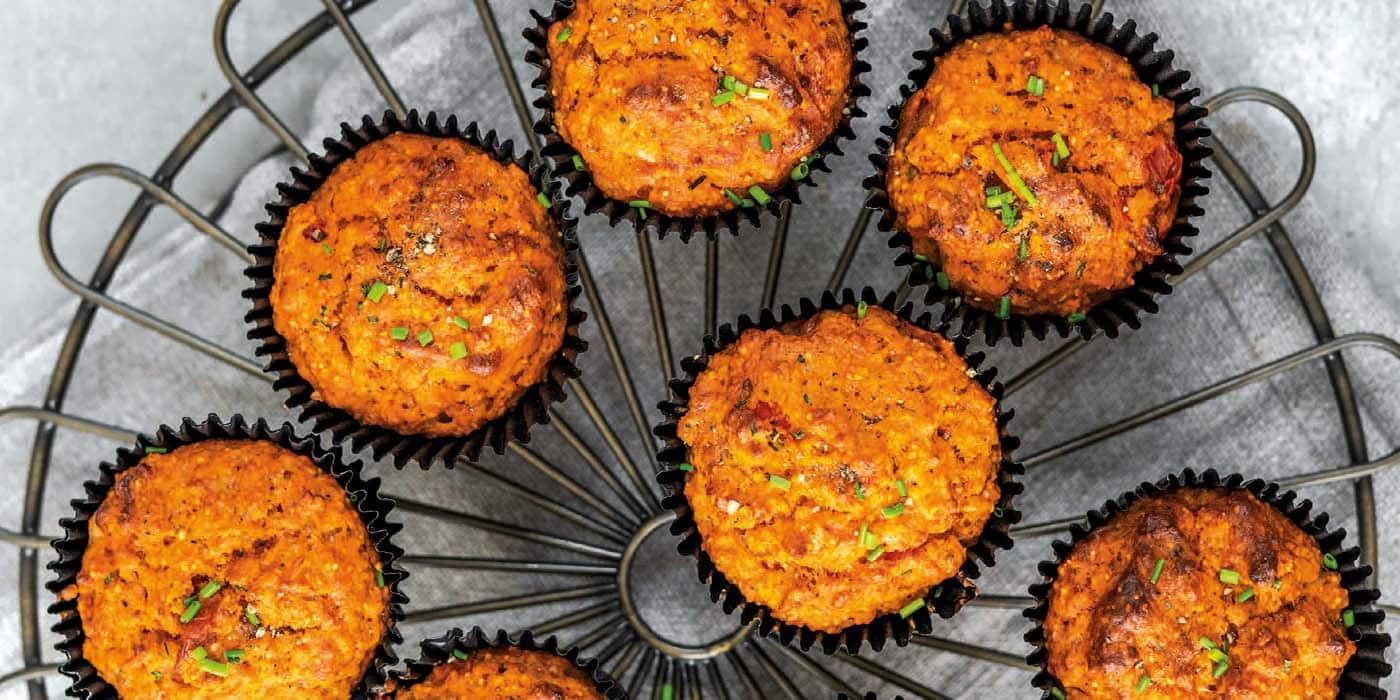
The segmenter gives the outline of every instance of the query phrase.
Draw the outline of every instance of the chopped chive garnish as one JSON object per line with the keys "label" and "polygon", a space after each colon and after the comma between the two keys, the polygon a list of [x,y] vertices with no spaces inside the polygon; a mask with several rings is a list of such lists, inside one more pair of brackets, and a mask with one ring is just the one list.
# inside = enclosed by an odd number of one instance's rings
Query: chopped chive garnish
{"label": "chopped chive garnish", "polygon": [[1028,93],[1037,96],[1043,96],[1045,83],[1043,79],[1032,74],[1028,79],[1026,89]]}
{"label": "chopped chive garnish", "polygon": [[417,334],[416,338],[420,345],[425,347],[431,345],[434,339],[431,330],[425,329]]}
{"label": "chopped chive garnish", "polygon": [[1148,675],[1144,674],[1137,683],[1134,690],[1139,693],[1143,692],[1151,683],[1151,679]]}
{"label": "chopped chive garnish", "polygon": [[376,280],[371,285],[366,295],[368,299],[376,303],[380,302],[387,290],[387,286],[381,281]]}
{"label": "chopped chive garnish", "polygon": [[556,35],[556,40],[561,43],[565,42],[572,36],[572,28],[568,26],[564,26]]}
{"label": "chopped chive garnish", "polygon": [[1239,603],[1243,603],[1254,597],[1255,593],[1255,589],[1251,587],[1243,591],[1236,596],[1236,601]]}
{"label": "chopped chive garnish", "polygon": [[1009,319],[1011,307],[1011,299],[1009,295],[1001,297],[996,315],[997,319],[1005,320]]}
{"label": "chopped chive garnish", "polygon": [[742,205],[742,199],[735,193],[726,187],[723,191],[726,196],[736,205]]}
{"label": "chopped chive garnish", "polygon": [[751,88],[745,83],[736,80],[733,88],[736,94],[742,96],[747,96]]}
{"label": "chopped chive garnish", "polygon": [[390,329],[390,337],[395,340],[405,340],[409,334],[409,329],[405,327],[397,326]]}
{"label": "chopped chive garnish", "polygon": [[233,649],[223,652],[224,659],[231,663],[241,663],[246,654],[245,650],[239,649]]}
{"label": "chopped chive garnish", "polygon": [[460,342],[455,342],[450,346],[449,351],[451,358],[455,360],[459,360],[467,356],[468,353],[464,343],[459,341]]}
{"label": "chopped chive garnish", "polygon": [[949,278],[945,271],[938,271],[935,275],[935,282],[939,289],[944,290],[949,289]]}
{"label": "chopped chive garnish", "polygon": [[1057,153],[1052,153],[1052,158],[1051,162],[1052,166],[1058,168],[1061,162],[1061,156]]}
{"label": "chopped chive garnish", "polygon": [[1154,83],[1151,87],[1153,97],[1160,97],[1160,87],[1158,83]]}
{"label": "chopped chive garnish", "polygon": [[1220,582],[1231,585],[1239,584],[1240,580],[1240,576],[1238,572],[1231,569],[1226,569],[1222,568],[1217,575]]}
{"label": "chopped chive garnish", "polygon": [[1290,672],[1292,667],[1292,660],[1285,660],[1283,664],[1283,669],[1285,673]]}
{"label": "chopped chive garnish", "polygon": [[179,619],[182,624],[188,624],[198,613],[202,604],[198,600],[194,600],[187,603],[185,608]]}
{"label": "chopped chive garnish", "polygon": [[1272,588],[1275,590],[1279,590],[1284,582],[1280,579],[1275,578],[1272,583]]}
{"label": "chopped chive garnish", "polygon": [[912,601],[900,609],[899,613],[902,619],[906,619],[925,607],[925,602],[922,598]]}
{"label": "chopped chive garnish", "polygon": [[228,665],[208,658],[198,659],[198,664],[202,670],[213,675],[224,677],[228,676],[229,670]]}
{"label": "chopped chive garnish", "polygon": [[382,251],[386,250],[387,246],[387,237],[381,237],[377,246],[377,250],[382,252]]}
{"label": "chopped chive garnish", "polygon": [[1336,570],[1339,568],[1339,564],[1335,556],[1330,553],[1323,553],[1323,562],[1326,567],[1331,570]]}
{"label": "chopped chive garnish", "polygon": [[1003,226],[1008,229],[1012,228],[1016,221],[1016,209],[1008,203],[1001,206],[1000,211],[1000,215]]}
{"label": "chopped chive garnish", "polygon": [[207,649],[203,646],[196,646],[191,652],[191,656],[197,660],[207,658],[208,654]]}
{"label": "chopped chive garnish", "polygon": [[865,500],[865,492],[862,484],[857,481],[854,485],[854,489],[855,495],[858,500]]}
{"label": "chopped chive garnish", "polygon": [[904,503],[897,503],[892,505],[884,507],[881,512],[883,517],[888,518],[892,518],[897,517],[904,512]]}
{"label": "chopped chive garnish", "polygon": [[864,319],[868,312],[868,304],[864,300],[857,303],[856,312],[857,319]]}
{"label": "chopped chive garnish", "polygon": [[761,133],[759,140],[761,148],[765,151],[772,151],[772,146],[771,135],[768,133]]}
{"label": "chopped chive garnish", "polygon": [[799,162],[793,169],[790,175],[792,180],[801,180],[806,178],[810,173],[810,167],[807,161],[805,159]]}
{"label": "chopped chive garnish", "polygon": [[766,100],[769,98],[770,92],[768,89],[757,87],[750,87],[747,92],[747,97],[751,99]]}
{"label": "chopped chive garnish", "polygon": [[1002,193],[1002,187],[995,185],[990,185],[985,188],[985,195],[991,196],[998,195]]}
{"label": "chopped chive garnish", "polygon": [[737,80],[731,75],[726,75],[721,78],[720,85],[722,90],[733,90]]}
{"label": "chopped chive garnish", "polygon": [[1020,176],[1005,155],[999,143],[993,143],[993,150],[999,162],[1005,170],[1010,187],[1033,208],[1038,206],[1038,201],[1034,195]]}
{"label": "chopped chive garnish", "polygon": [[145,454],[165,454],[168,452],[168,448],[160,447],[149,447],[149,446],[145,448]]}
{"label": "chopped chive garnish", "polygon": [[694,471],[694,465],[690,463],[682,463],[677,466],[678,470],[685,472],[690,472]]}
{"label": "chopped chive garnish", "polygon": [[1212,672],[1213,678],[1220,678],[1228,671],[1229,667],[1228,661],[1221,661],[1217,663]]}
{"label": "chopped chive garnish", "polygon": [[582,171],[586,170],[584,162],[580,155],[574,154],[571,159],[573,166],[576,171]]}
{"label": "chopped chive garnish", "polygon": [[644,209],[651,208],[651,203],[647,200],[629,200],[629,206],[633,208]]}
{"label": "chopped chive garnish", "polygon": [[325,243],[321,243],[320,247],[324,253],[328,255],[332,255],[334,251],[332,247]]}
{"label": "chopped chive garnish", "polygon": [[1215,649],[1216,647],[1215,643],[1207,637],[1202,636],[1198,639],[1200,646],[1206,649]]}
{"label": "chopped chive garnish", "polygon": [[769,475],[768,480],[770,484],[784,491],[790,490],[791,482],[787,479],[777,475]]}
{"label": "chopped chive garnish", "polygon": [[753,185],[748,190],[754,201],[760,206],[766,205],[772,198],[758,185]]}
{"label": "chopped chive garnish", "polygon": [[914,254],[913,259],[920,262],[928,262],[928,257],[924,255],[920,254]]}
{"label": "chopped chive garnish", "polygon": [[1353,627],[1355,623],[1355,619],[1354,612],[1350,609],[1345,609],[1342,614],[1342,621],[1347,628]]}
{"label": "chopped chive garnish", "polygon": [[866,549],[873,549],[878,543],[875,534],[870,532],[868,523],[863,523],[861,529],[859,537],[859,544]]}
{"label": "chopped chive garnish", "polygon": [[162,677],[162,673],[158,671],[152,671],[151,674],[153,679],[159,681]]}
{"label": "chopped chive garnish", "polygon": [[885,548],[882,544],[869,551],[867,555],[867,562],[873,562],[879,558],[885,552]]}
{"label": "chopped chive garnish", "polygon": [[1228,661],[1228,657],[1225,652],[1217,648],[1213,648],[1208,651],[1207,655],[1210,660],[1217,662],[1221,662]]}
{"label": "chopped chive garnish", "polygon": [[259,616],[253,608],[247,607],[245,610],[245,617],[249,623],[255,627],[261,626],[261,622]]}
{"label": "chopped chive garnish", "polygon": [[457,326],[463,329],[470,329],[470,323],[464,318],[460,316],[453,316],[452,322]]}
{"label": "chopped chive garnish", "polygon": [[375,580],[378,587],[383,588],[386,584],[384,576],[382,569],[375,569]]}
{"label": "chopped chive garnish", "polygon": [[1155,585],[1158,581],[1164,567],[1165,559],[1157,559],[1155,566],[1150,578],[1150,582]]}
{"label": "chopped chive garnish", "polygon": [[199,597],[202,599],[207,599],[211,597],[223,587],[222,583],[215,581],[208,581],[199,591]]}
{"label": "chopped chive garnish", "polygon": [[712,98],[712,106],[718,107],[728,103],[733,100],[735,93],[731,90],[727,90],[713,95]]}
{"label": "chopped chive garnish", "polygon": [[901,479],[896,481],[897,490],[901,498],[907,497],[907,487],[905,482]]}
{"label": "chopped chive garnish", "polygon": [[689,184],[689,189],[694,190],[700,185],[707,179],[707,175],[701,175]]}
{"label": "chopped chive garnish", "polygon": [[1050,691],[1051,696],[1057,700],[1066,700],[1065,692],[1058,687],[1053,687]]}
{"label": "chopped chive garnish", "polygon": [[1029,253],[1029,246],[1027,238],[1022,238],[1018,248],[1018,260],[1027,260]]}
{"label": "chopped chive garnish", "polygon": [[1062,136],[1058,133],[1054,133],[1051,138],[1051,139],[1055,146],[1055,153],[1062,159],[1067,158],[1071,155],[1067,145]]}
{"label": "chopped chive garnish", "polygon": [[551,204],[549,197],[545,193],[542,192],[538,193],[536,198],[538,202],[542,207],[549,208]]}
{"label": "chopped chive garnish", "polygon": [[467,660],[469,656],[467,652],[461,649],[453,649],[452,653],[453,657],[459,660],[463,661]]}
{"label": "chopped chive garnish", "polygon": [[1066,320],[1071,323],[1076,323],[1083,322],[1087,317],[1085,313],[1081,312],[1075,312],[1066,317]]}
{"label": "chopped chive garnish", "polygon": [[661,700],[673,700],[673,686],[669,683],[662,684],[660,696],[661,696]]}
{"label": "chopped chive garnish", "polygon": [[755,201],[751,198],[746,197],[741,200],[741,207],[746,208],[753,208],[755,205]]}

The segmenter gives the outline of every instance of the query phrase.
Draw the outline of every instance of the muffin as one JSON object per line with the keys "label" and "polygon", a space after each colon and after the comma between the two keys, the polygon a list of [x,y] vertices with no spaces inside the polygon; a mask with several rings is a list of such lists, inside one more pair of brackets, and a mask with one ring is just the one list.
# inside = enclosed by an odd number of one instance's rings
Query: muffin
{"label": "muffin", "polygon": [[606,198],[672,217],[705,217],[732,210],[764,207],[779,189],[806,177],[818,148],[840,128],[853,93],[854,42],[839,0],[716,0],[675,2],[656,0],[578,0],[566,15],[551,24],[541,41],[549,63],[547,85],[555,131],[579,157],[574,166],[585,169],[595,186]]}
{"label": "muffin", "polygon": [[1348,591],[1342,584],[1337,560],[1285,515],[1247,490],[1210,487],[1186,487],[1141,498],[1080,539],[1060,565],[1049,592],[1043,631],[1048,670],[1062,686],[1051,693],[1069,698],[1335,698],[1343,670],[1357,648],[1346,632],[1351,620]]}
{"label": "muffin", "polygon": [[749,601],[769,609],[772,619],[831,635],[891,613],[906,618],[922,609],[931,589],[958,575],[1002,497],[999,474],[1003,459],[996,403],[950,341],[874,304],[850,301],[769,329],[751,328],[713,355],[695,378],[674,430],[685,452],[683,493],[703,550],[717,571]]}
{"label": "muffin", "polygon": [[[392,587],[366,524],[337,480],[308,457],[265,439],[207,439],[168,449],[151,447],[112,477],[111,485],[85,523],[86,541],[74,579],[59,591],[60,601],[74,601],[81,624],[77,653],[123,698],[349,698],[371,669],[384,639],[391,636]],[[371,491],[350,498],[378,499]]]}
{"label": "muffin", "polygon": [[605,695],[597,689],[595,682],[575,664],[557,654],[507,647],[482,649],[471,652],[456,651],[452,659],[436,666],[426,677],[392,695],[397,700],[444,700],[460,698],[477,698],[481,700],[547,699],[564,698],[571,700],[605,700]]}
{"label": "muffin", "polygon": [[350,158],[339,163],[306,200],[291,207],[277,237],[268,299],[273,327],[285,340],[285,353],[298,374],[314,391],[312,397],[360,422],[405,435],[445,438],[467,436],[509,413],[531,388],[543,383],[566,338],[570,321],[568,279],[559,226],[551,215],[550,200],[533,185],[524,169],[462,138],[397,131],[363,145]]}
{"label": "muffin", "polygon": [[1136,275],[1163,254],[1180,201],[1183,158],[1176,145],[1175,102],[1140,80],[1128,60],[1111,48],[1067,30],[1044,27],[969,36],[938,57],[930,76],[903,106],[883,177],[897,228],[910,236],[914,255],[940,271],[932,281],[972,306],[1006,320],[1013,314],[1083,320],[1089,309],[1134,285]]}

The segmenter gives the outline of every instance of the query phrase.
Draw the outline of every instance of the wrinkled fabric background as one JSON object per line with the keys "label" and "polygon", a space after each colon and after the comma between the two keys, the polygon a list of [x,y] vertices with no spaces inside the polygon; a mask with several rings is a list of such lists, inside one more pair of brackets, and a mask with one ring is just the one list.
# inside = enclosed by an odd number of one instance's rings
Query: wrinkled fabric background
{"label": "wrinkled fabric background", "polygon": [[[1383,188],[1400,156],[1394,116],[1400,59],[1373,54],[1400,20],[1397,6],[1371,3],[1166,2],[1109,0],[1107,10],[1159,33],[1207,96],[1247,82],[1296,98],[1316,129],[1322,169],[1308,199],[1284,220],[1327,305],[1338,333],[1369,331],[1399,337],[1393,227],[1398,201]],[[1316,342],[1269,244],[1261,239],[1245,243],[1178,289],[1140,331],[1092,346],[1008,400],[1026,455]],[[1250,476],[1283,477],[1347,463],[1334,400],[1320,364],[1314,363],[1032,469],[1017,505],[1031,522],[1083,513],[1138,483],[1186,467],[1237,470]],[[102,311],[88,340],[66,404],[69,412],[140,430],[206,412],[288,418],[268,384]],[[795,208],[778,298],[781,304],[820,292],[864,196],[860,187],[876,128],[946,4],[874,0],[868,11],[872,96],[862,104],[871,117],[855,122],[860,138]],[[422,0],[360,29],[407,104],[481,122],[522,144],[521,131],[473,8],[459,0]],[[112,293],[246,355],[242,263],[186,225],[168,231],[147,227]],[[664,392],[633,233],[588,216],[579,233],[650,421]],[[644,544],[633,583],[639,607],[659,631],[690,643],[721,636],[737,623],[706,600],[690,560],[677,556],[665,531]],[[606,545],[467,474],[370,465],[390,493]],[[1296,141],[1285,121],[1259,107],[1232,106],[1208,121],[1273,199],[1291,187],[1298,165]],[[891,648],[869,658],[956,698],[1032,697],[1028,673],[917,647]],[[405,587],[415,609],[607,582],[603,579],[487,574],[417,566]],[[670,239],[653,244],[676,358],[700,348],[704,245]],[[315,98],[288,123],[312,149],[341,122],[385,107],[349,52],[334,69],[307,84]],[[589,561],[452,524],[401,513],[406,527],[398,541],[409,553]],[[1396,359],[1363,349],[1348,355],[1373,459],[1393,450],[1400,430]],[[720,240],[720,322],[757,310],[773,223]],[[66,326],[67,312],[19,346],[0,351],[0,398],[6,403],[39,403]],[[46,496],[47,534],[114,444],[60,430]],[[643,470],[651,471],[593,321],[583,327],[594,348],[580,357],[584,381]],[[245,242],[292,160],[283,154],[259,163],[239,181],[220,225]],[[1023,654],[1026,624],[1017,611],[968,609],[952,621],[934,621],[935,634]],[[1049,556],[1049,538],[1021,539],[980,581],[986,593],[1020,595],[1037,579],[1033,563]],[[404,626],[404,656],[416,656],[412,643],[454,625],[520,628],[602,599]],[[24,425],[0,432],[6,478],[0,497],[0,524],[18,523],[32,428]],[[1396,511],[1400,473],[1377,477],[1382,590],[1391,601],[1400,589],[1389,563],[1400,553]],[[1219,175],[1211,180],[1197,249],[1204,249],[1249,219]],[[885,241],[872,225],[846,281],[888,291],[898,282]],[[521,37],[530,3],[500,0],[494,8],[522,81],[533,79]],[[0,581],[0,670],[19,668],[14,575]],[[604,490],[550,427],[536,427],[531,447],[600,493]],[[1350,486],[1311,487],[1303,493],[1351,531],[1355,530]],[[580,508],[578,502],[513,456],[490,456],[484,464]],[[991,361],[1009,377],[1058,345],[1050,341],[991,351]],[[857,688],[892,696],[896,689],[850,667],[818,659]],[[609,452],[573,400],[559,410],[600,456]],[[765,644],[807,697],[831,696],[811,676]],[[569,640],[615,622],[605,615],[564,633]]]}

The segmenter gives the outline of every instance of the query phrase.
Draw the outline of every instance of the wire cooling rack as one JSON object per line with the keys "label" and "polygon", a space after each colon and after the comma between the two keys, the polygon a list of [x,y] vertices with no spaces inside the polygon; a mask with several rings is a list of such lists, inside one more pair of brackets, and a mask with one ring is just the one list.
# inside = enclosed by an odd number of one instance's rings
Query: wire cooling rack
{"label": "wire cooling rack", "polygon": [[[800,685],[859,695],[856,687],[884,682],[920,699],[951,697],[875,660],[879,655],[809,655],[761,637],[745,626],[705,644],[681,644],[658,633],[639,614],[630,581],[643,541],[672,520],[647,469],[656,467],[651,455],[639,463],[627,451],[607,415],[624,411],[645,445],[653,445],[650,423],[586,257],[580,252],[580,280],[626,406],[600,407],[579,379],[566,386],[607,448],[606,456],[597,454],[560,414],[550,411],[550,425],[591,476],[582,482],[523,445],[509,445],[515,456],[559,489],[549,494],[467,461],[454,465],[472,479],[485,480],[569,525],[565,532],[533,529],[431,503],[396,497],[399,509],[559,552],[587,562],[424,555],[404,557],[406,566],[556,576],[570,585],[536,592],[439,607],[411,609],[407,622],[444,620],[563,603],[570,612],[530,626],[539,634],[556,633],[600,660],[634,697],[801,698]],[[80,298],[41,405],[0,408],[0,419],[31,419],[37,423],[18,531],[0,527],[0,541],[18,549],[18,595],[23,667],[0,676],[0,688],[25,682],[32,700],[47,697],[42,679],[58,669],[42,655],[39,552],[47,548],[56,528],[40,513],[58,426],[128,443],[136,433],[127,428],[64,413],[62,406],[95,314],[101,308],[267,382],[260,363],[106,294],[106,289],[154,206],[166,206],[244,262],[252,262],[243,243],[213,223],[229,199],[205,213],[171,192],[172,180],[233,112],[246,107],[293,153],[305,161],[308,151],[254,90],[331,27],[338,29],[391,109],[403,117],[407,110],[349,18],[375,0],[323,0],[324,11],[293,31],[245,72],[233,65],[227,46],[227,25],[240,0],[224,0],[213,31],[216,58],[231,87],[195,123],[149,177],[119,164],[94,164],[76,170],[57,184],[43,207],[39,230],[42,255],[58,281]],[[1029,469],[1292,369],[1321,361],[1327,370],[1348,452],[1346,465],[1280,480],[1289,489],[1346,481],[1354,488],[1362,561],[1376,570],[1377,528],[1372,476],[1400,463],[1400,451],[1369,460],[1356,397],[1342,351],[1371,347],[1400,360],[1400,342],[1375,334],[1335,335],[1313,281],[1279,220],[1302,199],[1313,177],[1316,155],[1309,125],[1284,97],[1258,88],[1239,86],[1204,100],[1213,113],[1235,103],[1256,102],[1274,108],[1292,124],[1301,145],[1301,167],[1296,183],[1282,200],[1271,205],[1226,145],[1212,138],[1214,167],[1253,213],[1253,220],[1191,258],[1171,283],[1179,285],[1251,237],[1262,234],[1270,243],[1316,336],[1315,345],[1020,458]],[[85,283],[65,269],[54,251],[51,226],[57,206],[78,183],[99,178],[121,179],[141,189]],[[488,0],[472,0],[531,149],[539,149],[529,106]],[[661,369],[676,375],[650,238],[640,231],[636,239]],[[921,633],[912,644],[986,663],[1028,670],[1020,641],[1008,652]],[[790,210],[784,207],[774,228],[761,299],[763,308],[774,302],[786,247]],[[1006,395],[1014,394],[1086,346],[1081,339],[1064,342],[1006,383]],[[841,289],[874,210],[861,210],[831,271],[828,290]],[[704,329],[715,331],[719,276],[718,240],[705,241]],[[1019,525],[1011,531],[1020,541],[1064,533],[1078,517]],[[969,604],[976,608],[1025,609],[1033,602],[1023,595],[983,594]],[[967,0],[954,0],[948,12],[961,13]],[[898,291],[901,303],[912,293],[907,281]],[[584,507],[565,505],[565,492]],[[412,539],[412,530],[403,531],[399,544]],[[1394,616],[1400,609],[1378,606]]]}

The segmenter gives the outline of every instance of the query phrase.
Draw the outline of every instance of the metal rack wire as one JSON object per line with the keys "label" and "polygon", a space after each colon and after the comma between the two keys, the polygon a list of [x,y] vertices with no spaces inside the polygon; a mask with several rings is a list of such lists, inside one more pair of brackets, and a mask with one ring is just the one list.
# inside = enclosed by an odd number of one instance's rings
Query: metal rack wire
{"label": "metal rack wire", "polygon": [[[432,621],[567,602],[571,611],[532,626],[539,634],[557,632],[598,658],[635,698],[669,687],[674,698],[765,697],[765,687],[791,699],[802,697],[789,671],[794,668],[834,692],[858,693],[844,678],[856,675],[890,683],[919,698],[949,697],[866,656],[815,657],[757,637],[747,626],[704,645],[677,644],[649,627],[636,608],[629,582],[642,542],[671,520],[644,468],[655,468],[654,455],[635,461],[582,381],[572,379],[566,387],[607,449],[607,458],[596,453],[564,417],[551,409],[550,424],[591,475],[584,484],[524,445],[511,444],[512,456],[585,506],[579,509],[501,473],[464,460],[455,465],[470,478],[490,483],[575,527],[569,535],[525,527],[431,503],[395,497],[399,507],[409,512],[580,557],[588,562],[418,555],[402,558],[407,566],[557,576],[570,581],[569,587],[411,611],[407,621]],[[243,261],[250,259],[242,243],[214,223],[218,212],[203,213],[171,192],[171,183],[193,155],[235,109],[248,108],[292,153],[305,160],[309,152],[255,92],[271,75],[329,29],[337,27],[391,109],[402,116],[406,109],[349,18],[374,0],[323,0],[324,11],[291,33],[245,72],[232,65],[226,31],[239,0],[224,0],[213,31],[215,56],[231,87],[199,119],[149,177],[121,165],[95,164],[78,169],[58,183],[43,206],[38,236],[44,258],[57,280],[81,299],[56,363],[42,405],[0,408],[0,420],[29,419],[37,422],[19,530],[0,529],[0,541],[16,547],[23,667],[0,677],[0,687],[26,681],[31,699],[46,698],[42,678],[57,671],[41,654],[38,552],[48,547],[41,510],[56,429],[60,427],[128,443],[133,430],[62,412],[65,397],[95,313],[102,308],[266,382],[270,380],[256,361],[106,294],[111,280],[154,206],[166,206]],[[1370,347],[1400,360],[1400,342],[1376,334],[1335,335],[1314,284],[1280,221],[1304,197],[1314,173],[1315,152],[1310,129],[1300,113],[1279,94],[1242,86],[1206,100],[1212,112],[1246,101],[1272,106],[1291,122],[1301,142],[1302,166],[1296,183],[1286,197],[1271,206],[1227,146],[1213,138],[1214,164],[1256,218],[1190,260],[1172,283],[1180,284],[1251,237],[1264,234],[1288,277],[1317,338],[1317,344],[1021,458],[1032,472],[1050,461],[1303,365],[1323,361],[1333,389],[1348,453],[1345,464],[1282,480],[1291,489],[1347,480],[1353,484],[1363,561],[1376,570],[1377,532],[1372,476],[1400,462],[1400,451],[1371,460],[1343,351]],[[60,263],[52,241],[52,220],[60,202],[79,182],[116,177],[141,189],[86,283]],[[580,276],[588,304],[626,405],[624,409],[645,445],[654,444],[633,377],[586,258],[580,250]],[[488,0],[472,0],[531,148],[539,149],[529,107]],[[660,368],[669,377],[676,373],[650,239],[641,231],[636,237]],[[1007,667],[1028,668],[1020,654],[927,635],[918,635],[913,644]],[[785,206],[775,227],[760,302],[769,307],[776,297],[791,213]],[[1066,342],[1007,382],[1007,396],[1022,389],[1085,347],[1077,340]],[[835,263],[827,288],[841,288],[870,222],[872,210],[861,210]],[[715,331],[720,261],[717,239],[705,243],[704,330]],[[1012,533],[1021,539],[1067,532],[1072,518],[1019,525]],[[987,594],[970,603],[977,608],[1021,609],[1031,605],[1027,596]],[[954,0],[949,12],[961,12],[966,0]]]}

